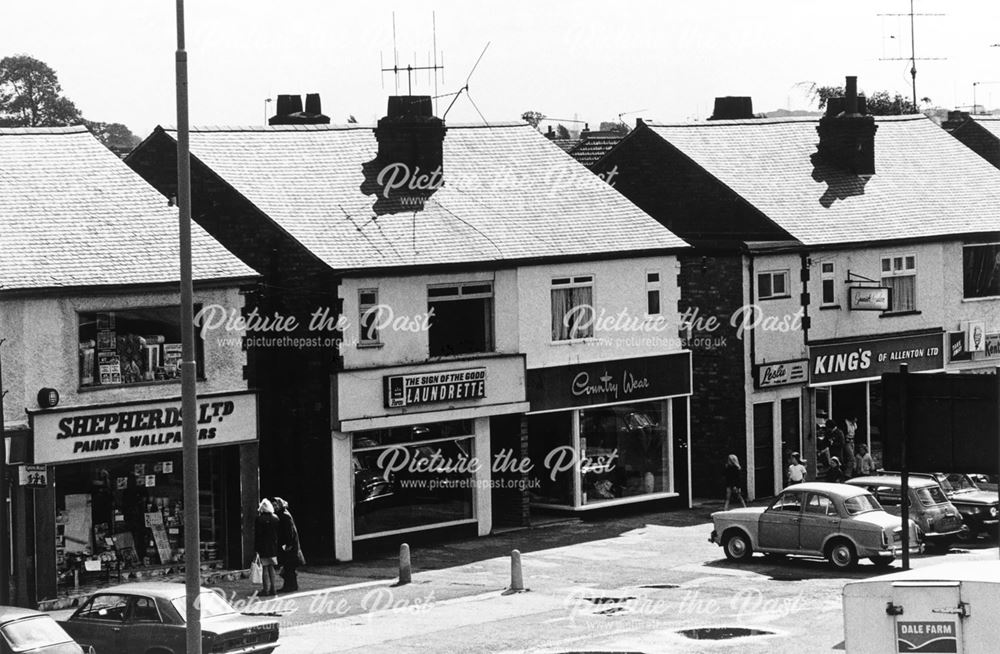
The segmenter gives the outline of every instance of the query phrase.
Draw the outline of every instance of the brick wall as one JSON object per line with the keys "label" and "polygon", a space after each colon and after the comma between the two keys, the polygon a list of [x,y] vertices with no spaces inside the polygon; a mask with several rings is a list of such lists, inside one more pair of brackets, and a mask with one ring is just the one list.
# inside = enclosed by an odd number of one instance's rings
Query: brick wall
{"label": "brick wall", "polygon": [[[247,348],[246,377],[250,386],[260,391],[260,494],[267,497],[278,495],[291,502],[308,560],[317,562],[333,558],[330,426],[330,376],[339,363],[335,348],[323,346],[299,347],[269,343],[257,345],[251,341]],[[310,314],[321,306],[330,306],[333,316],[338,312],[337,281],[330,270],[197,160],[192,158],[192,214],[195,220],[233,253],[264,276],[261,284],[248,292],[244,313],[256,310],[260,316],[297,316],[299,328],[291,332],[249,332],[248,337],[275,337],[310,338],[318,335],[307,330]],[[164,195],[170,197],[176,193],[176,143],[163,133],[155,133],[125,161]]]}

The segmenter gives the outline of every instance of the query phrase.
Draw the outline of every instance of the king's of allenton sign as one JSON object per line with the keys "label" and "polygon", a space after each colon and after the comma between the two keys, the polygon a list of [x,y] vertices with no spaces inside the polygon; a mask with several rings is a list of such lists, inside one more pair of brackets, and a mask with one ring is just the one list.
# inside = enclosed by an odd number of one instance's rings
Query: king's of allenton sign
{"label": "king's of allenton sign", "polygon": [[884,372],[898,372],[900,365],[906,363],[911,371],[930,371],[944,369],[943,333],[936,333],[890,337],[814,345],[809,346],[810,382],[812,385],[843,381],[879,378]]}
{"label": "king's of allenton sign", "polygon": [[384,376],[384,389],[385,407],[390,408],[398,408],[422,404],[485,398],[486,367],[404,375]]}

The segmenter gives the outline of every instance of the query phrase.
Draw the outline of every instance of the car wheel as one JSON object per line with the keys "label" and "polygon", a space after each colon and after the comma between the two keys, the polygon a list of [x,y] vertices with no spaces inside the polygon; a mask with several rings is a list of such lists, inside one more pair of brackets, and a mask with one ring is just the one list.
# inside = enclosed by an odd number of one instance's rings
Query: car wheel
{"label": "car wheel", "polygon": [[832,565],[839,569],[844,570],[853,568],[858,563],[858,558],[853,546],[849,541],[843,540],[836,540],[829,546],[827,554],[829,560]]}
{"label": "car wheel", "polygon": [[753,549],[748,537],[744,533],[739,531],[728,533],[724,538],[723,546],[727,559],[736,561],[745,560],[751,556]]}
{"label": "car wheel", "polygon": [[891,565],[894,560],[894,556],[874,556],[870,557],[870,561],[877,567],[882,568],[887,568]]}

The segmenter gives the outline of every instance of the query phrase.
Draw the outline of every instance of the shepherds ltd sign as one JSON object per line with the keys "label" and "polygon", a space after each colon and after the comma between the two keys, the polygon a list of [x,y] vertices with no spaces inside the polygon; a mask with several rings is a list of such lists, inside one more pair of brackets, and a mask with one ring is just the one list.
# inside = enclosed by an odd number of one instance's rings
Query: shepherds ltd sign
{"label": "shepherds ltd sign", "polygon": [[[34,437],[34,463],[60,463],[88,459],[182,449],[181,403],[179,399],[146,403],[134,403],[83,408],[69,408],[30,414]],[[218,445],[257,440],[257,408],[256,395],[251,393],[202,396],[198,398],[197,427],[199,446]]]}
{"label": "shepherds ltd sign", "polygon": [[384,389],[385,407],[394,408],[459,400],[481,399],[486,397],[486,367],[414,374],[393,375],[384,377]]}
{"label": "shepherds ltd sign", "polygon": [[940,370],[944,367],[943,333],[935,333],[903,336],[809,346],[810,380],[811,385],[878,378],[885,372],[898,372],[900,364],[907,363],[910,372]]}

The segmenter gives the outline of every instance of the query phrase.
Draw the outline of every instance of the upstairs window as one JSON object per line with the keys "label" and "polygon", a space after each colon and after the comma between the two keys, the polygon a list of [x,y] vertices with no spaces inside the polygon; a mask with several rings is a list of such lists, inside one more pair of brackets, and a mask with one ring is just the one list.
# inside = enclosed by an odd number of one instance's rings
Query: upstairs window
{"label": "upstairs window", "polygon": [[[78,313],[80,387],[111,386],[180,379],[181,373],[179,366],[182,356],[179,306],[165,307],[136,308],[125,310]],[[196,331],[196,353],[198,378],[204,378],[202,343]],[[219,336],[227,336],[220,329]],[[195,306],[195,315],[201,308]]]}
{"label": "upstairs window", "polygon": [[762,300],[768,299],[783,298],[790,297],[789,276],[789,270],[784,270],[780,271],[766,271],[757,274],[757,284],[758,298]]}
{"label": "upstairs window", "polygon": [[553,342],[583,339],[593,337],[594,310],[593,301],[594,275],[577,276],[556,278],[552,280],[551,297],[551,322]]}
{"label": "upstairs window", "polygon": [[358,291],[359,303],[359,346],[372,346],[381,344],[378,326],[379,312],[378,289],[362,289]]}
{"label": "upstairs window", "polygon": [[915,255],[911,254],[903,255],[895,255],[881,258],[881,282],[883,286],[890,288],[891,303],[890,312],[916,311],[915,293],[916,289],[916,278]]}
{"label": "upstairs window", "polygon": [[490,352],[494,350],[493,282],[476,282],[428,287],[428,308],[431,313],[429,331],[429,353],[431,357],[450,356],[472,353]]}
{"label": "upstairs window", "polygon": [[657,272],[647,272],[646,279],[647,303],[646,315],[655,316],[661,314],[661,287],[660,274]]}
{"label": "upstairs window", "polygon": [[964,298],[976,298],[1000,296],[1000,242],[989,244],[965,245],[963,249],[963,272]]}
{"label": "upstairs window", "polygon": [[828,306],[837,304],[835,263],[829,262],[822,262],[821,267],[822,299],[822,305]]}

